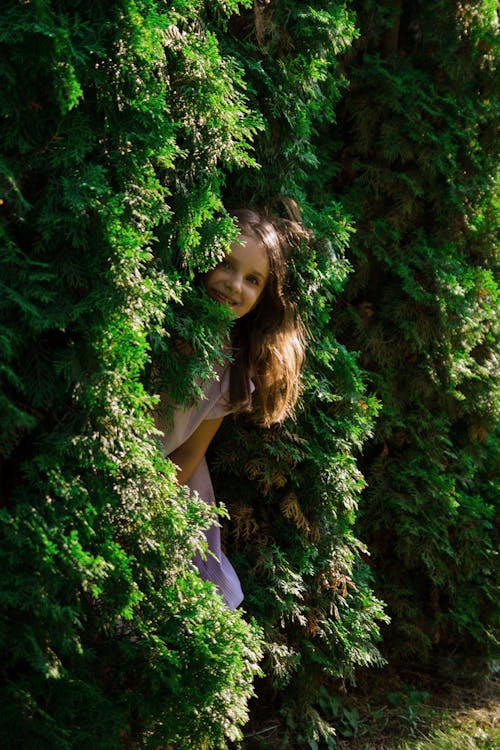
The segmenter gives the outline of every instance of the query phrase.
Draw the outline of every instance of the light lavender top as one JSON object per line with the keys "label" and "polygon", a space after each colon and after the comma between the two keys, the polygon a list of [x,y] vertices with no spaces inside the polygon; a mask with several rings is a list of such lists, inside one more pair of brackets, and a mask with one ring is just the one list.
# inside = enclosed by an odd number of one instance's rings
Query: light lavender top
{"label": "light lavender top", "polygon": [[[170,428],[166,423],[166,419],[156,412],[156,426],[165,433],[162,441],[166,454],[170,454],[186,441],[194,432],[202,421],[221,418],[232,412],[229,402],[229,390],[230,366],[226,364],[215,367],[216,377],[204,387],[204,397],[196,404],[186,409],[175,409],[173,416],[173,423]],[[226,604],[231,609],[235,609],[243,599],[243,594],[237,574],[221,548],[220,527],[215,524],[205,531],[208,544],[209,554],[203,557],[199,552],[193,561],[203,579],[208,580],[216,585]],[[203,456],[187,483],[191,490],[197,492],[202,499],[209,504],[214,504],[216,500],[205,456]],[[250,380],[250,391],[254,392],[255,386]]]}

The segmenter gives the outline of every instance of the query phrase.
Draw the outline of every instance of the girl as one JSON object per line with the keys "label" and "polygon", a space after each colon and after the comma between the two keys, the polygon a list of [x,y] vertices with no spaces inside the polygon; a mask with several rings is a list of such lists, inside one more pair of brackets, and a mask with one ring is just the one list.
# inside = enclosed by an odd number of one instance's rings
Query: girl
{"label": "girl", "polygon": [[[291,296],[288,263],[293,248],[309,236],[298,221],[272,218],[267,213],[246,209],[231,212],[240,232],[238,240],[231,245],[231,250],[217,266],[202,277],[202,285],[211,298],[230,308],[234,316],[230,342],[231,364],[216,369],[216,379],[205,388],[205,400],[186,410],[178,410],[174,413],[173,428],[163,438],[164,449],[178,468],[178,480],[197,492],[209,504],[215,503],[214,493],[205,457],[206,452],[224,417],[229,413],[238,414],[249,412],[256,423],[266,427],[279,422],[292,413],[299,391],[299,376],[305,352],[304,329]],[[206,533],[209,551],[205,560],[198,554],[194,561],[202,577],[215,583],[229,609],[235,609],[244,597],[236,573],[221,549],[220,528],[214,524]],[[157,426],[161,429],[161,417],[157,413]]]}

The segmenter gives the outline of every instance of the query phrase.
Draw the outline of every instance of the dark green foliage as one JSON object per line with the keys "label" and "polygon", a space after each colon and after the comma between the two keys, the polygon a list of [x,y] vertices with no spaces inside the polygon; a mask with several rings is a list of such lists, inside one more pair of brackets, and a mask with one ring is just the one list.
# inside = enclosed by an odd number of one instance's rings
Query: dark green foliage
{"label": "dark green foliage", "polygon": [[[335,105],[345,84],[338,59],[350,44],[355,34],[355,17],[342,2],[319,0],[306,4],[288,0],[279,0],[268,4],[257,3],[252,13],[242,12],[231,20],[230,34],[220,42],[244,67],[249,89],[249,99],[254,109],[261,113],[265,128],[255,139],[255,149],[261,169],[260,173],[239,170],[233,183],[230,179],[226,193],[230,201],[242,196],[247,200],[262,202],[281,194],[293,196],[304,207],[316,205],[311,200],[312,191],[320,191],[325,185],[325,172],[331,169],[331,164],[319,163],[317,132],[320,124],[335,121]],[[317,205],[322,215],[329,216],[326,207],[328,194],[317,195]],[[340,210],[341,224],[347,219]]]}
{"label": "dark green foliage", "polygon": [[[189,292],[189,277],[164,273],[175,252],[166,239],[187,231],[191,240],[215,203],[219,166],[245,157],[252,128],[242,117],[236,126],[227,103],[240,107],[237,75],[229,74],[213,40],[199,29],[197,4],[165,7],[157,2],[91,3],[10,2],[3,8],[0,31],[3,50],[1,70],[2,282],[0,335],[2,387],[1,629],[2,674],[0,735],[3,748],[90,748],[159,747],[175,741],[177,748],[224,747],[224,737],[236,738],[243,720],[259,653],[258,631],[237,613],[229,613],[211,588],[193,574],[190,561],[211,515],[207,507],[176,487],[170,465],[159,455],[150,414],[154,401],[140,382],[150,357],[148,337],[164,335],[165,307]],[[230,130],[232,140],[224,152],[208,142],[194,178],[194,143],[207,137],[198,115],[185,127],[195,108],[208,110],[200,86],[210,83],[211,127],[223,140]],[[186,203],[184,220],[170,230],[171,202]],[[193,241],[185,250],[191,265],[207,263]],[[191,204],[184,189],[197,183]],[[175,70],[175,56],[181,59],[182,75]],[[160,237],[164,265],[157,257]],[[215,344],[205,340],[205,350],[213,351]]]}
{"label": "dark green foliage", "polygon": [[[330,692],[333,681],[353,681],[356,667],[382,663],[376,647],[379,622],[384,619],[381,604],[372,595],[367,570],[360,558],[364,548],[352,535],[358,496],[364,484],[352,454],[369,432],[375,403],[364,397],[358,369],[352,355],[329,338],[315,319],[315,329],[321,332],[309,359],[305,377],[307,385],[297,422],[263,432],[244,425],[225,424],[213,455],[214,474],[220,478],[219,493],[231,512],[225,540],[242,579],[246,598],[244,604],[265,630],[264,667],[268,679],[260,683],[255,713],[274,724],[273,741],[279,744],[333,738],[332,712],[323,697]],[[317,292],[313,298],[317,304],[321,299]]]}
{"label": "dark green foliage", "polygon": [[[497,279],[493,255],[496,213],[492,176],[496,167],[494,58],[497,53],[493,3],[399,3],[275,0],[160,3],[156,0],[84,3],[5,2],[0,23],[1,182],[0,409],[1,429],[1,743],[8,748],[220,748],[239,735],[263,645],[265,676],[259,681],[245,746],[333,747],[339,687],[353,680],[357,666],[379,664],[378,631],[385,616],[371,583],[389,604],[394,623],[386,632],[385,652],[424,655],[470,643],[483,655],[493,642],[496,615],[494,510],[498,499],[495,368]],[[210,455],[219,494],[231,513],[223,534],[246,593],[243,612],[229,613],[211,588],[194,574],[190,561],[212,513],[180,488],[157,443],[151,416],[159,389],[178,403],[190,403],[212,371],[228,332],[228,316],[198,290],[195,277],[221,255],[235,231],[222,206],[266,202],[282,194],[297,199],[316,240],[298,253],[294,269],[296,295],[311,335],[298,420],[266,431],[227,419]],[[362,519],[356,528],[357,504],[362,491]]]}
{"label": "dark green foliage", "polygon": [[[318,127],[334,120],[334,108],[343,86],[337,55],[349,46],[354,33],[354,19],[342,3],[332,2],[274,2],[232,19],[221,47],[239,60],[249,82],[249,101],[261,116],[265,127],[255,135],[255,151],[261,170],[237,169],[227,177],[226,204],[265,203],[278,195],[290,195],[300,203],[305,220],[318,238],[308,250],[303,247],[294,264],[299,305],[311,331],[304,394],[297,422],[263,431],[242,422],[224,424],[211,456],[218,493],[228,507],[231,519],[226,529],[227,547],[242,579],[246,608],[264,629],[265,679],[258,684],[258,695],[253,707],[255,719],[247,734],[250,747],[252,730],[265,730],[267,722],[273,726],[272,735],[262,735],[275,745],[305,747],[311,742],[332,743],[334,710],[328,699],[341,682],[353,680],[356,666],[381,663],[376,646],[379,624],[384,618],[381,603],[372,596],[367,567],[361,560],[363,547],[353,535],[356,505],[363,483],[353,455],[367,437],[377,408],[375,400],[366,397],[355,356],[334,340],[330,329],[332,304],[350,269],[342,256],[351,232],[349,218],[327,189],[331,168],[319,162]],[[284,212],[284,207],[278,202],[275,210]]]}
{"label": "dark green foliage", "polygon": [[385,3],[355,2],[362,35],[345,64],[352,84],[340,110],[339,125],[332,135],[342,169],[333,185],[358,226],[349,253],[355,270],[337,307],[334,330],[343,343],[361,351],[361,363],[370,373],[371,391],[383,403],[374,438],[365,449],[361,466],[369,486],[363,496],[360,532],[371,551],[379,595],[389,603],[392,623],[386,634],[386,652],[421,659],[441,649],[461,647],[485,654],[494,644],[499,612],[495,581],[497,539],[493,523],[498,499],[489,475],[497,444],[491,431],[498,416],[498,280],[496,262],[498,215],[493,193],[497,154],[495,131],[498,115],[494,58],[499,55],[493,3]]}

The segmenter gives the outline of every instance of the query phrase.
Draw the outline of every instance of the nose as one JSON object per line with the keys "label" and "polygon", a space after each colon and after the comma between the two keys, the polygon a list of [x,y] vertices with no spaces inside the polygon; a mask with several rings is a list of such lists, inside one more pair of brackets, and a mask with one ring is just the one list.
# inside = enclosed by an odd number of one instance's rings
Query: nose
{"label": "nose", "polygon": [[241,291],[242,285],[242,275],[237,272],[232,272],[226,279],[226,286],[229,290],[234,291]]}

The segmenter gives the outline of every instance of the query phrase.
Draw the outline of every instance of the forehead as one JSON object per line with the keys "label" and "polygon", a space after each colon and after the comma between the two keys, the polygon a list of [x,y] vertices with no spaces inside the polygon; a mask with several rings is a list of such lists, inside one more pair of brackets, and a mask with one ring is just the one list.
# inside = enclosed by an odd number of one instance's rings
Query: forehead
{"label": "forehead", "polygon": [[237,241],[231,244],[231,256],[239,263],[245,267],[244,271],[250,271],[259,273],[263,277],[267,278],[269,274],[270,266],[267,249],[261,240],[251,235],[242,232]]}

